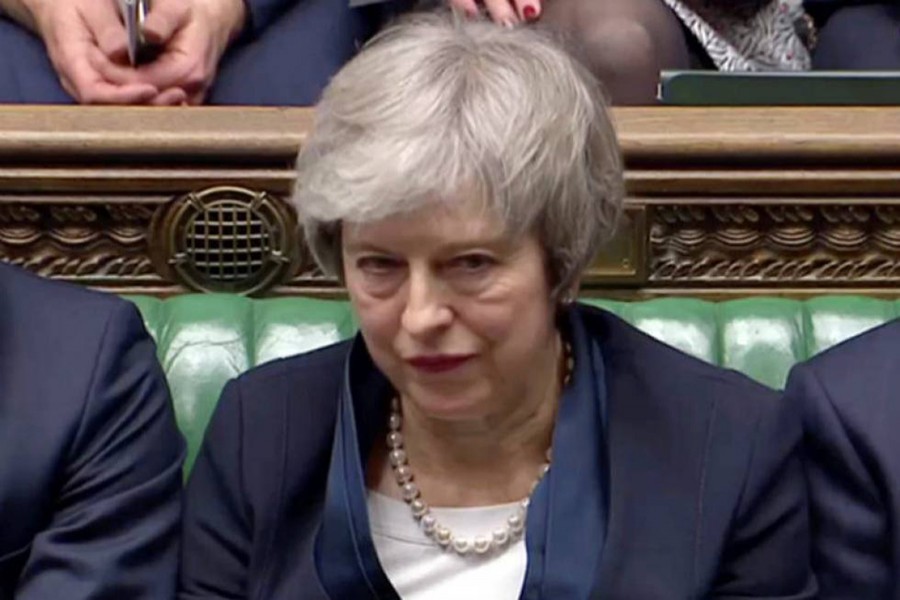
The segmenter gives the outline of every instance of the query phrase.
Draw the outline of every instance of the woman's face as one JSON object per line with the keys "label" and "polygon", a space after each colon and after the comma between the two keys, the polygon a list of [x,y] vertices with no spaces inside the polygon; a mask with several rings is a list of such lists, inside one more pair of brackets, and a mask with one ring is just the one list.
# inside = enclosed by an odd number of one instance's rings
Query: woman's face
{"label": "woman's face", "polygon": [[[345,224],[342,233],[345,282],[359,319],[361,331],[373,359],[403,397],[428,416],[448,420],[482,419],[509,411],[536,389],[546,389],[548,370],[553,377],[558,349],[554,315],[543,250],[534,234],[514,239],[506,235],[501,222],[472,201],[453,208],[437,204],[406,214],[363,225]],[[532,381],[539,376],[544,383]]]}

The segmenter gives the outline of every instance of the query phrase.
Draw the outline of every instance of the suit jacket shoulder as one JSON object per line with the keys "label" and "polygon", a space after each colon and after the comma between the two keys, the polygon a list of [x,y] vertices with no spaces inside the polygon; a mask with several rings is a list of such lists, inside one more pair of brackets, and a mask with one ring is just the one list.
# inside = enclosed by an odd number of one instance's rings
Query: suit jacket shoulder
{"label": "suit jacket shoulder", "polygon": [[[337,412],[339,389],[344,376],[345,360],[351,342],[345,341],[300,355],[271,362],[250,370],[233,380],[222,401],[238,403],[236,410],[225,409],[225,413],[234,412],[247,427],[243,428],[237,441],[241,447],[241,464],[245,473],[246,489],[257,495],[256,501],[265,502],[272,497],[273,473],[280,473],[276,483],[289,482],[289,489],[282,493],[308,493],[311,469],[326,461],[330,451]],[[284,462],[284,457],[290,457],[289,463]]]}
{"label": "suit jacket shoulder", "polygon": [[[125,595],[136,598],[165,597],[174,591],[183,443],[177,429],[165,379],[155,356],[155,348],[134,305],[118,298],[43,279],[0,264],[0,500],[5,520],[0,532],[0,598],[14,589],[17,600],[51,600],[64,588],[68,599]],[[141,562],[122,560],[126,555],[141,555]]]}
{"label": "suit jacket shoulder", "polygon": [[[5,340],[14,331],[23,330],[27,332],[52,334],[61,328],[65,331],[76,329],[84,329],[81,340],[71,340],[74,344],[90,344],[102,335],[103,325],[113,310],[131,305],[124,300],[113,295],[100,293],[68,284],[43,278],[14,267],[0,263],[0,304],[4,318],[0,325]],[[35,345],[47,342],[39,336],[32,335]]]}
{"label": "suit jacket shoulder", "polygon": [[61,452],[73,441],[90,396],[90,388],[112,323],[123,324],[126,331],[114,332],[135,338],[142,327],[135,308],[119,298],[44,279],[9,266],[0,264],[0,386],[4,412],[36,426],[40,418],[41,427],[47,434],[44,444]]}
{"label": "suit jacket shoulder", "polygon": [[[779,393],[751,379],[742,373],[708,363],[673,347],[647,334],[607,311],[585,307],[586,321],[604,349],[604,354],[614,364],[613,373],[625,373],[661,390],[682,389],[686,384],[694,392],[680,399],[689,402],[702,398],[713,392],[731,391],[719,397],[725,402],[773,404],[778,401]],[[660,394],[669,401],[675,400],[671,394]]]}
{"label": "suit jacket shoulder", "polygon": [[[800,371],[811,371],[816,373],[816,377],[829,387],[833,394],[841,395],[842,390],[851,391],[855,395],[858,384],[870,376],[894,378],[900,381],[900,371],[897,367],[900,350],[900,319],[895,319],[844,341],[820,353],[796,368]],[[846,382],[852,386],[849,390],[842,386],[842,382]],[[852,373],[853,377],[846,377]]]}

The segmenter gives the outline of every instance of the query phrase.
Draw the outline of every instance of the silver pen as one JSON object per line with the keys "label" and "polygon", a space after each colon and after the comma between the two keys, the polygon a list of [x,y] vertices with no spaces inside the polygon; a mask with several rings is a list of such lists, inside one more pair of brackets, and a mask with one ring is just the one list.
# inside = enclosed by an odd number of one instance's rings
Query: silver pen
{"label": "silver pen", "polygon": [[148,48],[142,30],[144,20],[149,9],[149,0],[118,0],[121,17],[126,30],[128,55],[130,63],[134,66],[146,60]]}

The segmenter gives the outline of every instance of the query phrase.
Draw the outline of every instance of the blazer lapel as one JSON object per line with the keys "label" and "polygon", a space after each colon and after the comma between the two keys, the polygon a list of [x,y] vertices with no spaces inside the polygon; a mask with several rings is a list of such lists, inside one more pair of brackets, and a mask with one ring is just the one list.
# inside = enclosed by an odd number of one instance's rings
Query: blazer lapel
{"label": "blazer lapel", "polygon": [[695,561],[702,507],[703,480],[708,441],[713,423],[715,403],[714,399],[685,397],[689,391],[669,388],[662,393],[646,376],[648,369],[634,369],[630,356],[616,356],[615,351],[606,350],[608,364],[608,430],[610,500],[607,539],[601,565],[598,596],[607,599],[667,600],[692,597],[695,586]]}
{"label": "blazer lapel", "polygon": [[364,473],[365,457],[382,423],[386,422],[386,399],[390,393],[389,383],[372,364],[361,338],[357,336],[351,350],[342,385],[321,524],[315,540],[314,558],[319,579],[328,595],[333,599],[353,598],[362,600],[366,598],[390,599],[398,597],[380,566],[368,522]]}

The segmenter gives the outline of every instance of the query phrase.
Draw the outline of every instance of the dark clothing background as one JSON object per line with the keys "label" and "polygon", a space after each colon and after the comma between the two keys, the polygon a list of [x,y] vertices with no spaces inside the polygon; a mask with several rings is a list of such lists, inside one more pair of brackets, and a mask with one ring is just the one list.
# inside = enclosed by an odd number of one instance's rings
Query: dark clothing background
{"label": "dark clothing background", "polygon": [[818,29],[818,43],[812,55],[814,70],[900,70],[900,1],[880,2],[870,2],[863,0],[805,0],[806,9],[813,17]]}

